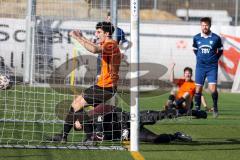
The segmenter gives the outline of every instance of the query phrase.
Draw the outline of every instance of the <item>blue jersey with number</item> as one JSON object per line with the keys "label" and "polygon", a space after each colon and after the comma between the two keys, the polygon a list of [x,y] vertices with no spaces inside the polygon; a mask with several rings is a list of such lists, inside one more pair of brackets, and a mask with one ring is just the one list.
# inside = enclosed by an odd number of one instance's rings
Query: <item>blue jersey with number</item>
{"label": "blue jersey with number", "polygon": [[193,41],[193,49],[197,59],[197,66],[202,68],[217,67],[218,67],[218,61],[222,53],[223,49],[223,47],[221,39],[217,34],[211,32],[208,36],[204,36],[200,33],[194,36]]}

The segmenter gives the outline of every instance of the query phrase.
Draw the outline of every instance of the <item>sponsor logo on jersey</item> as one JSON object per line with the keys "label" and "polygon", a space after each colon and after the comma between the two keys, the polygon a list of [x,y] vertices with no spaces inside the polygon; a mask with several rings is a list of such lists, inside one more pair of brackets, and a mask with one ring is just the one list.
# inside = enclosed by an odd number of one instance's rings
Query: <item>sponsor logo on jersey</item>
{"label": "sponsor logo on jersey", "polygon": [[209,54],[210,53],[210,49],[211,49],[213,48],[209,45],[202,45],[198,48],[201,50],[202,54]]}

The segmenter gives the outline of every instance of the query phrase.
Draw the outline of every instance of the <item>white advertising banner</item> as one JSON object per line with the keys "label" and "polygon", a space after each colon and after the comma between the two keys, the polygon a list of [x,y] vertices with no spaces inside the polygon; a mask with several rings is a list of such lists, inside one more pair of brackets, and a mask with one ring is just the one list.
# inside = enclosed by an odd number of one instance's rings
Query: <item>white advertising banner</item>
{"label": "white advertising banner", "polygon": [[[189,66],[194,69],[196,61],[195,56],[192,50],[192,37],[196,34],[200,32],[200,25],[185,25],[163,24],[150,24],[142,23],[140,26],[140,59],[141,63],[158,63],[163,65],[169,67],[172,62],[176,62],[176,72],[175,70],[176,77],[182,76],[182,71],[184,67]],[[96,22],[88,21],[51,21],[47,20],[41,21],[40,19],[37,23],[37,31],[35,35],[35,48],[34,52],[37,54],[45,54],[54,59],[54,66],[57,67],[66,61],[66,59],[72,57],[73,49],[74,45],[70,43],[70,38],[68,35],[68,31],[76,29],[81,29],[86,36],[90,38],[94,33]],[[20,75],[23,73],[22,62],[25,49],[25,26],[26,24],[24,19],[14,19],[0,18],[0,56],[3,58],[6,65],[13,69]],[[219,63],[219,81],[233,81],[240,59],[240,27],[226,26],[216,26],[212,25],[212,31],[222,36],[224,44],[224,53]],[[119,23],[119,27],[125,31],[128,41],[130,36],[130,23]],[[126,53],[130,61],[130,48]],[[162,78],[169,78],[168,72]],[[90,54],[86,51],[87,54]]]}

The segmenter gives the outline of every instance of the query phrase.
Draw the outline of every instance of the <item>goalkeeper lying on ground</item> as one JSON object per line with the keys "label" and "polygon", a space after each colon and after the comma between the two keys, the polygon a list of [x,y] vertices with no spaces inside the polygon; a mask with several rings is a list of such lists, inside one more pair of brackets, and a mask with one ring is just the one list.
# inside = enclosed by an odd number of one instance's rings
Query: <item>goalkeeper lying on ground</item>
{"label": "goalkeeper lying on ground", "polygon": [[[130,135],[129,133],[130,123],[130,113],[124,111],[120,108],[109,105],[99,105],[86,113],[82,111],[77,112],[73,115],[73,119],[69,120],[68,123],[73,125],[76,130],[83,130],[86,135],[86,142],[100,141],[107,140],[128,140]],[[140,123],[140,132],[139,137],[141,142],[162,143],[168,143],[175,140],[187,141],[191,141],[191,137],[183,133],[179,132],[172,134],[156,134],[145,128],[144,125],[154,125],[158,121],[167,118],[173,118],[177,115],[175,110],[159,111],[147,110],[142,112],[141,110],[139,119]],[[48,140],[61,142],[62,141],[67,141],[67,133],[61,134],[63,133],[48,138]],[[203,118],[201,111],[195,111],[192,116],[199,118]],[[98,123],[103,124],[103,132],[99,132]]]}

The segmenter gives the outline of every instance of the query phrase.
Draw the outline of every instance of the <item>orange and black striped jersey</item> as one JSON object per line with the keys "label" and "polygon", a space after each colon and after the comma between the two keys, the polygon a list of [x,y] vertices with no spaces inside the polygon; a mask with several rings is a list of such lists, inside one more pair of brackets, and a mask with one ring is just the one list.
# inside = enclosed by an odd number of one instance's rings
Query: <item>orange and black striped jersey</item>
{"label": "orange and black striped jersey", "polygon": [[101,73],[99,78],[98,79],[97,85],[100,87],[112,87],[117,86],[117,82],[119,78],[118,72],[119,74],[119,69],[121,61],[121,55],[120,50],[119,50],[117,41],[110,39],[101,44],[102,50],[101,57],[102,55],[102,60]]}

